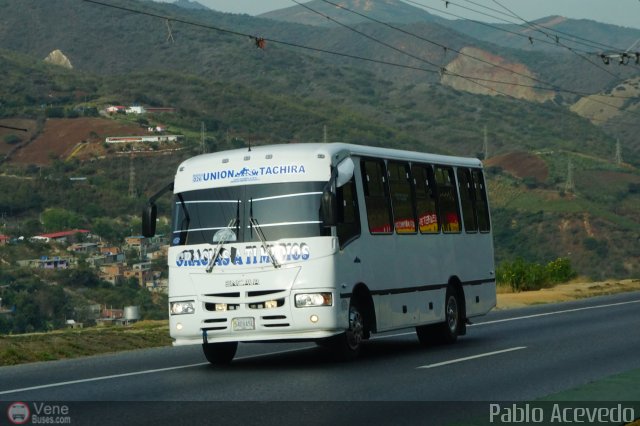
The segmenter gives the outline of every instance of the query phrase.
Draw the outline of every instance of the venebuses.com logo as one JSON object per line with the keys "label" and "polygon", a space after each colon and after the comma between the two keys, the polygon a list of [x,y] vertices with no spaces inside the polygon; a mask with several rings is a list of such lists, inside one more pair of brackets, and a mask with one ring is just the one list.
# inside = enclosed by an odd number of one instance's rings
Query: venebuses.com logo
{"label": "venebuses.com logo", "polygon": [[27,403],[21,402],[14,402],[7,407],[7,417],[10,423],[15,425],[32,424],[71,424],[71,419],[69,406],[65,404],[50,403],[42,402],[33,402],[31,408]]}
{"label": "venebuses.com logo", "polygon": [[7,416],[9,420],[12,424],[20,425],[25,424],[29,421],[30,417],[30,411],[29,407],[26,403],[22,402],[15,402],[8,406],[7,412]]}

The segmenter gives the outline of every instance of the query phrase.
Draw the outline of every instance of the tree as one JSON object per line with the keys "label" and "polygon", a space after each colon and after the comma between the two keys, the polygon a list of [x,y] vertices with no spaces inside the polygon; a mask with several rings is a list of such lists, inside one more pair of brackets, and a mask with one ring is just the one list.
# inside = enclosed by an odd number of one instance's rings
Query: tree
{"label": "tree", "polygon": [[75,228],[79,227],[81,222],[80,218],[74,213],[61,208],[47,208],[42,214],[42,222],[46,230],[51,231],[59,231],[59,230]]}

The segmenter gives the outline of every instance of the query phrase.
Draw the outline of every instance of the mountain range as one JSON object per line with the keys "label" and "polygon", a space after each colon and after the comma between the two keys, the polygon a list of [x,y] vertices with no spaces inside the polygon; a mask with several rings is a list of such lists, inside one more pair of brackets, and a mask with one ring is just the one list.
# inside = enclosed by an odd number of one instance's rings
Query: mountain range
{"label": "mountain range", "polygon": [[[186,149],[171,158],[156,156],[139,163],[154,167],[136,169],[138,203],[173,175],[172,163],[201,149],[201,128],[206,127],[206,146],[214,150],[250,144],[331,140],[460,155],[484,157],[489,173],[498,260],[519,256],[541,262],[568,255],[580,273],[596,276],[630,276],[638,273],[640,151],[638,109],[639,66],[634,63],[605,65],[599,53],[577,52],[579,42],[616,46],[623,51],[640,37],[640,31],[593,22],[551,17],[536,21],[540,31],[534,38],[531,26],[504,24],[491,28],[468,21],[443,19],[404,2],[393,0],[343,0],[338,8],[327,1],[317,0],[257,17],[219,13],[187,0],[174,4],[146,1],[0,0],[0,71],[5,78],[0,88],[0,125],[29,128],[27,137],[0,129],[5,174],[28,176],[40,167],[71,175],[93,169],[90,191],[111,194],[95,204],[109,217],[129,221],[131,202],[113,210],[118,189],[127,195],[128,173],[120,174],[123,159],[101,146],[102,130],[87,128],[80,141],[96,145],[90,156],[77,155],[72,161],[53,150],[36,165],[19,160],[42,139],[54,117],[65,120],[115,104],[173,107],[176,114],[143,118],[147,121],[159,121],[186,136]],[[32,220],[44,205],[33,200],[0,196],[0,209],[12,212],[18,222]],[[43,62],[56,50],[55,58],[66,58],[71,69]],[[562,42],[544,43],[545,33],[558,35]],[[0,187],[11,188],[16,181],[0,176]],[[24,191],[36,194],[39,190],[23,180]],[[86,211],[87,227],[95,219]],[[115,181],[107,190],[105,176]],[[45,193],[40,199],[55,204]]]}

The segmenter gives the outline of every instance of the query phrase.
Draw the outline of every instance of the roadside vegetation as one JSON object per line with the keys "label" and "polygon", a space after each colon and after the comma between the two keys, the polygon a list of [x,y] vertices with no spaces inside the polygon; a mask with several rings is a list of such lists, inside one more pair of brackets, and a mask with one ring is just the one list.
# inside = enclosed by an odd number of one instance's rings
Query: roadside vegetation
{"label": "roadside vegetation", "polygon": [[170,340],[167,321],[143,321],[129,326],[115,326],[93,327],[85,329],[73,329],[59,330],[43,333],[34,333],[15,335],[0,335],[0,366],[14,365],[25,363],[72,358],[137,349],[166,346],[170,345]]}
{"label": "roadside vegetation", "polygon": [[497,267],[496,274],[497,285],[508,288],[515,292],[538,290],[558,284],[567,282],[576,277],[577,273],[572,269],[570,260],[566,258],[559,258],[546,264],[528,262],[521,258],[517,258],[516,260],[503,262]]}

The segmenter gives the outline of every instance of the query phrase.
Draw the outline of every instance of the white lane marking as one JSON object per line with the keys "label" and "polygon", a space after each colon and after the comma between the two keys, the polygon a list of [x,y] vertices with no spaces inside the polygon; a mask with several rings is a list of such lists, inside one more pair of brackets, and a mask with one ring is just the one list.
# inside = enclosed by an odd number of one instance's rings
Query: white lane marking
{"label": "white lane marking", "polygon": [[541,317],[575,312],[619,306],[636,303],[640,303],[640,300],[632,300],[634,301],[629,301],[609,304],[592,306],[556,311],[549,312],[537,314],[533,314],[519,317],[508,318],[483,322],[472,324],[469,326],[477,326],[486,325],[519,320]]}
{"label": "white lane marking", "polygon": [[178,366],[156,369],[133,372],[83,379],[61,382],[16,389],[0,391],[0,395],[20,392],[43,389],[62,386],[82,383],[105,380],[116,378],[126,377],[161,372],[205,365],[209,363],[196,363],[198,364],[193,364]]}
{"label": "white lane marking", "polygon": [[[203,363],[198,363],[148,370],[104,376],[75,380],[53,383],[29,387],[23,388],[0,391],[0,395],[51,388],[70,385],[91,382],[127,377],[175,370],[208,365],[209,365],[208,361]],[[305,348],[292,349],[267,353],[251,355],[235,358],[236,360],[240,360],[279,354],[300,351],[314,347],[303,347]]]}
{"label": "white lane marking", "polygon": [[421,366],[415,368],[420,369],[433,368],[443,366],[475,359],[496,355],[500,354],[519,350],[526,349],[526,347],[522,346],[520,347],[515,347],[507,349],[485,353],[471,356],[462,358],[455,359],[427,365]]}

